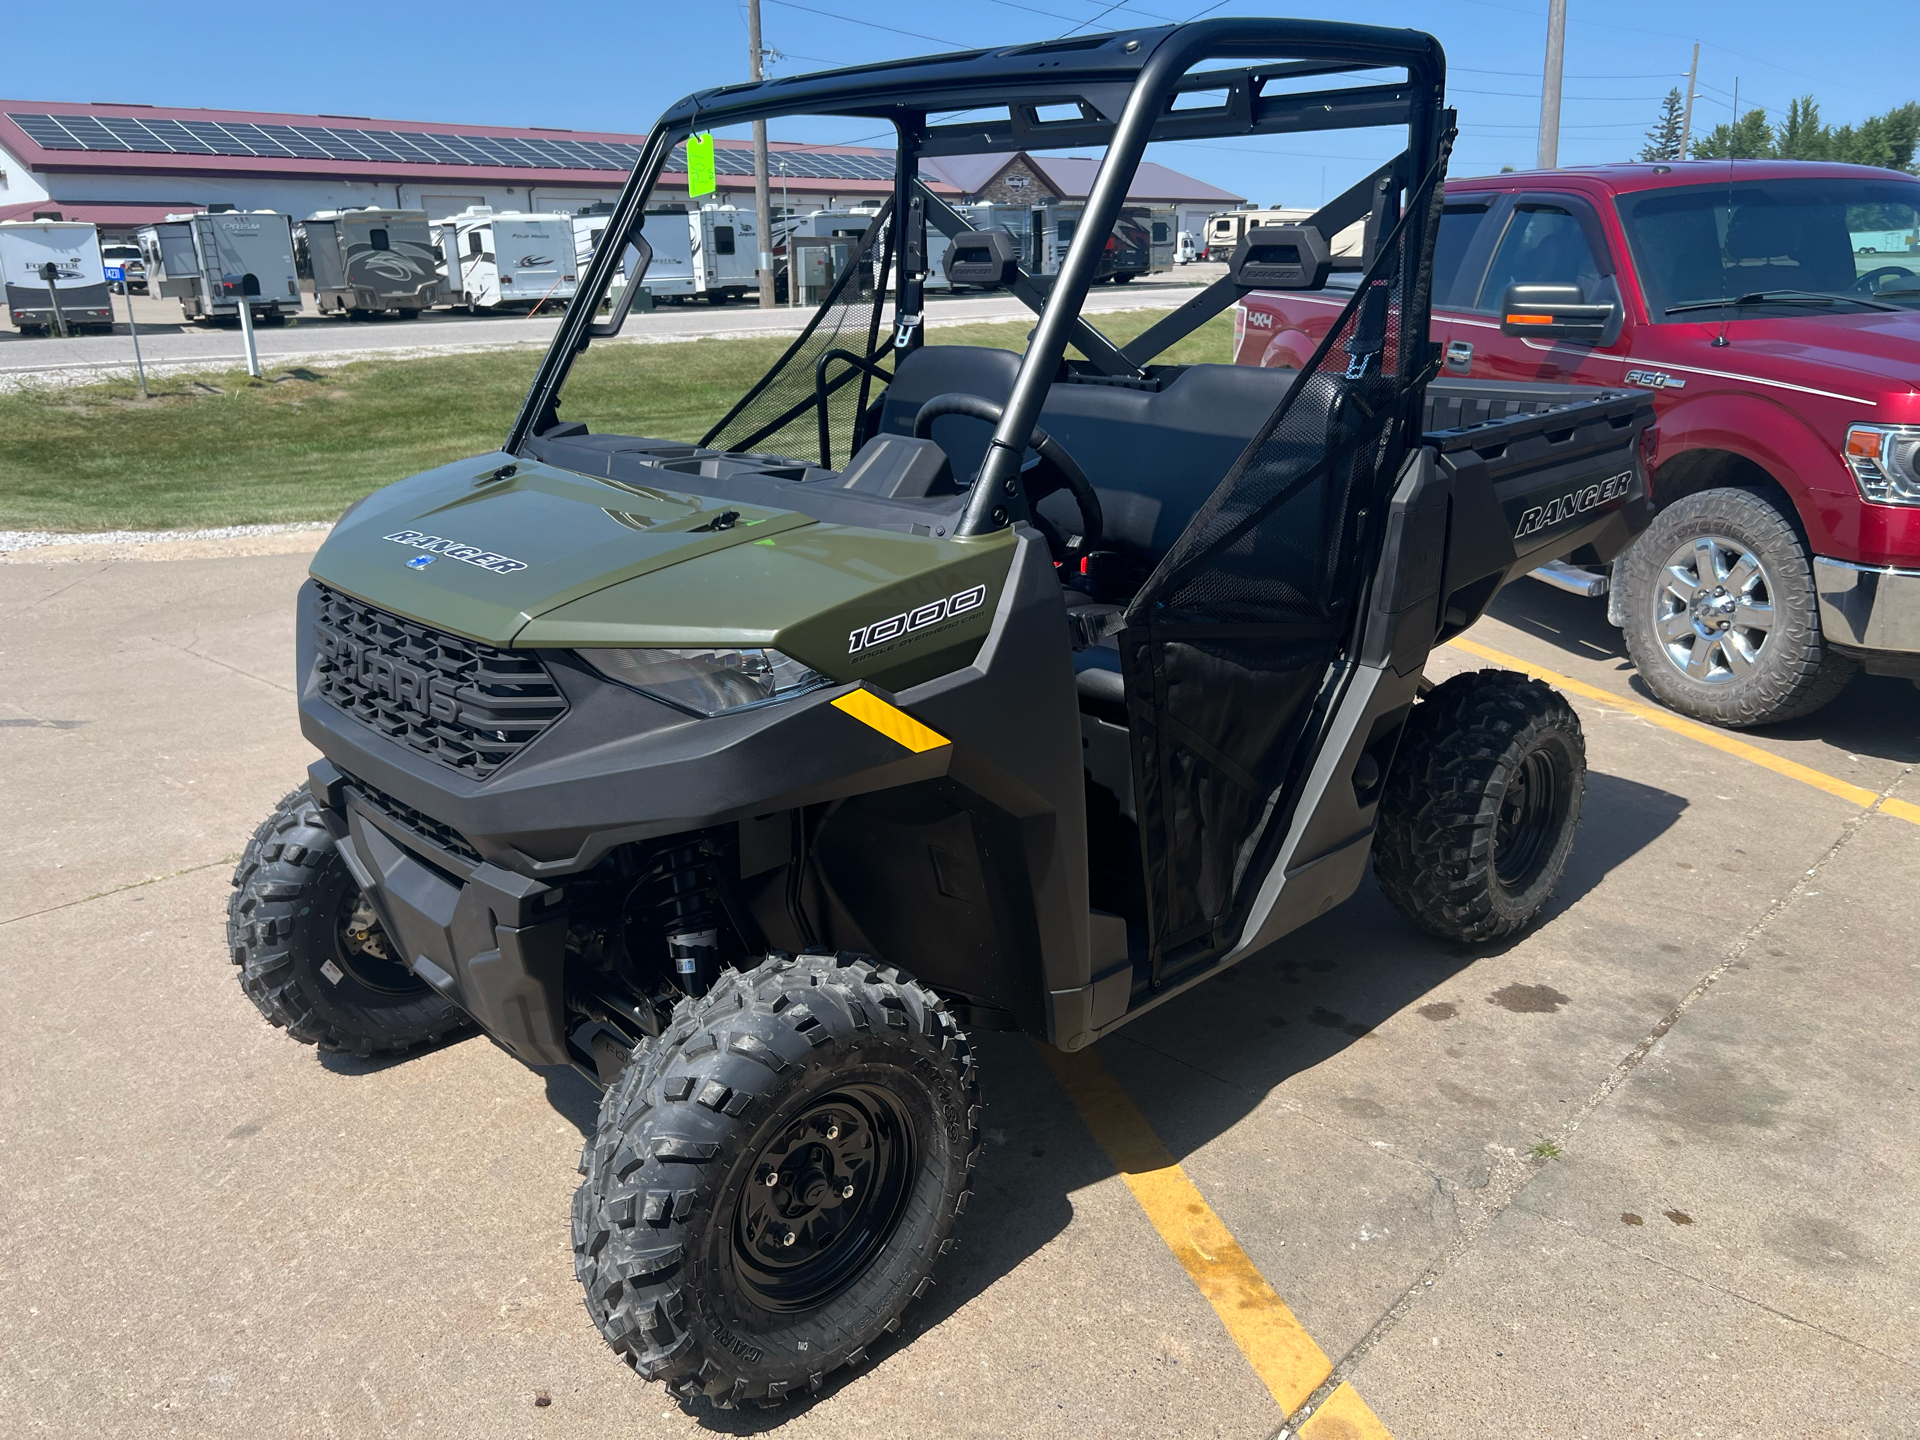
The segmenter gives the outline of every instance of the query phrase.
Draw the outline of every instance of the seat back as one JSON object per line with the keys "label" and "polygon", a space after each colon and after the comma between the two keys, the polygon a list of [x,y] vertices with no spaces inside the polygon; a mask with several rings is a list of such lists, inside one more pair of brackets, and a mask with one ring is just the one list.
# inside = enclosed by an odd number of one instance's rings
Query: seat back
{"label": "seat back", "polygon": [[[1296,372],[1235,365],[1191,365],[1158,383],[1158,388],[1065,374],[1052,385],[1039,421],[1078,461],[1099,494],[1105,514],[1105,548],[1121,551],[1150,566],[1167,552],[1280,401]],[[910,435],[919,406],[939,393],[969,393],[1004,405],[1021,361],[1012,351],[956,346],[925,346],[902,362],[884,398],[880,431]],[[933,423],[932,436],[952,460],[956,479],[964,484],[977,472],[993,427],[965,416],[942,416]],[[1060,492],[1043,503],[1042,511],[1070,531],[1075,514],[1071,499]]]}

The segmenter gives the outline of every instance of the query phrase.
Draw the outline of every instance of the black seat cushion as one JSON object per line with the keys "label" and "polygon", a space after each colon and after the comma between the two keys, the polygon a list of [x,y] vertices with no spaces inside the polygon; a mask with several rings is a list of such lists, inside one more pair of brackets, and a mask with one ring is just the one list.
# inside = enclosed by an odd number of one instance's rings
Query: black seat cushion
{"label": "black seat cushion", "polygon": [[[1166,553],[1282,398],[1295,372],[1236,365],[1192,365],[1166,377],[1159,391],[1089,382],[1069,376],[1055,380],[1039,422],[1067,448],[1093,481],[1106,515],[1103,546],[1150,565]],[[881,431],[909,435],[920,405],[938,393],[969,393],[1004,404],[1021,360],[1011,350],[927,345],[903,361],[883,400]],[[931,434],[951,458],[956,479],[965,485],[976,471],[992,433],[989,424],[960,415],[936,419]],[[1076,506],[1062,491],[1042,502],[1041,512],[1068,534],[1078,530]]]}

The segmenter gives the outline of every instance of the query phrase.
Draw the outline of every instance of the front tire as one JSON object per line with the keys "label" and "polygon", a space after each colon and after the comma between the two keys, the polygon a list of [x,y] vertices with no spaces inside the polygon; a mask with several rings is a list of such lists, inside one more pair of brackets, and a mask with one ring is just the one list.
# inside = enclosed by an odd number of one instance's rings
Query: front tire
{"label": "front tire", "polygon": [[1579,720],[1562,696],[1543,683],[1506,670],[1460,674],[1438,685],[1411,713],[1380,804],[1373,851],[1376,874],[1386,896],[1409,920],[1435,936],[1465,943],[1485,943],[1518,933],[1539,914],[1565,871],[1583,804],[1586,769],[1584,739]]}
{"label": "front tire", "polygon": [[770,1403],[822,1385],[825,1375],[862,1361],[926,1289],[966,1200],[978,1148],[976,1069],[966,1040],[934,995],[893,969],[846,953],[772,957],[750,972],[726,971],[705,997],[682,1002],[668,1032],[640,1052],[603,1099],[598,1130],[585,1148],[573,1212],[574,1259],[589,1313],[609,1344],[643,1377],[663,1381],[682,1399]]}
{"label": "front tire", "polygon": [[364,1057],[402,1053],[471,1026],[464,1013],[425,984],[393,956],[390,943],[340,855],[306,786],[286,795],[253,835],[233,876],[227,927],[228,948],[243,990],[269,1022],[302,1043]]}
{"label": "front tire", "polygon": [[1683,498],[1661,512],[1621,561],[1626,645],[1640,676],[1656,697],[1675,711],[1709,723],[1736,728],[1778,723],[1810,714],[1828,704],[1850,680],[1856,664],[1824,646],[1808,552],[1797,531],[1766,498],[1743,490],[1716,489]]}

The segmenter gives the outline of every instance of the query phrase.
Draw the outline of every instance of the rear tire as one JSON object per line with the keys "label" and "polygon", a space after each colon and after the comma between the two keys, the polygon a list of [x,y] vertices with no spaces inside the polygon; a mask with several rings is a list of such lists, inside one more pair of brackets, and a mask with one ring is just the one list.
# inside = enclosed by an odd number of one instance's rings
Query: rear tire
{"label": "rear tire", "polygon": [[286,795],[252,837],[235,872],[227,926],[228,948],[243,990],[269,1022],[300,1042],[364,1057],[402,1053],[472,1026],[466,1015],[389,956],[389,944],[340,855],[306,786]]}
{"label": "rear tire", "polygon": [[1479,671],[1453,677],[1435,688],[1411,713],[1381,800],[1372,854],[1381,889],[1400,912],[1430,934],[1465,943],[1483,943],[1515,934],[1535,919],[1563,875],[1580,818],[1586,770],[1584,739],[1578,718],[1562,696],[1541,682],[1508,671]]}
{"label": "rear tire", "polygon": [[1711,724],[1740,728],[1788,721],[1821,709],[1841,692],[1857,668],[1854,662],[1824,646],[1808,552],[1798,532],[1766,498],[1744,490],[1716,489],[1685,497],[1662,511],[1621,560],[1625,642],[1641,678],[1659,700],[1676,711]]}
{"label": "rear tire", "polygon": [[585,1147],[573,1212],[575,1263],[590,1315],[608,1343],[644,1378],[663,1381],[681,1399],[769,1403],[822,1386],[825,1375],[862,1361],[924,1291],[966,1204],[978,1147],[976,1071],[967,1041],[935,996],[895,970],[846,953],[771,957],[751,972],[726,971],[704,997],[682,1002],[667,1033],[642,1048],[603,1099],[597,1132]]}

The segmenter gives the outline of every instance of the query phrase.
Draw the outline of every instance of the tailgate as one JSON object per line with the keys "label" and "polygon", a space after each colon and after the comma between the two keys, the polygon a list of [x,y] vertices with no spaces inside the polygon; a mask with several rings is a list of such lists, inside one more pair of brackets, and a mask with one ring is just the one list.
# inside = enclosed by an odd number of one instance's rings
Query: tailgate
{"label": "tailgate", "polygon": [[1653,424],[1652,394],[1645,391],[1584,386],[1438,379],[1426,388],[1424,442],[1438,452],[1440,467],[1450,476],[1453,497],[1444,586],[1449,599],[1446,630],[1455,631],[1472,621],[1502,583],[1550,562],[1571,557],[1591,565],[1611,561],[1649,522],[1652,514],[1642,440]]}

